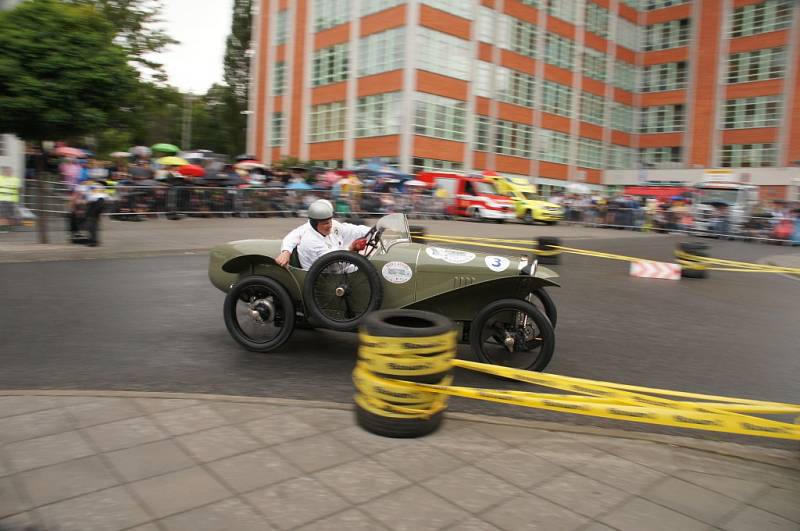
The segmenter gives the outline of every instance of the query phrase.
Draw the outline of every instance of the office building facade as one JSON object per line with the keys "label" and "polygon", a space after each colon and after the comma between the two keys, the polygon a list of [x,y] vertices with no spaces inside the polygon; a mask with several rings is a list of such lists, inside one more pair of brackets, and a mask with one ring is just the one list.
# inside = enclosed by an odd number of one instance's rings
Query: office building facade
{"label": "office building facade", "polygon": [[635,179],[644,172],[660,175],[714,167],[747,168],[755,175],[763,168],[785,168],[800,160],[800,3],[791,0],[259,0],[254,28],[253,83],[247,140],[252,151],[269,163],[288,156],[323,162],[332,167],[347,167],[377,157],[408,172],[425,169],[484,170],[535,177],[539,184],[552,187],[576,180],[592,185]]}

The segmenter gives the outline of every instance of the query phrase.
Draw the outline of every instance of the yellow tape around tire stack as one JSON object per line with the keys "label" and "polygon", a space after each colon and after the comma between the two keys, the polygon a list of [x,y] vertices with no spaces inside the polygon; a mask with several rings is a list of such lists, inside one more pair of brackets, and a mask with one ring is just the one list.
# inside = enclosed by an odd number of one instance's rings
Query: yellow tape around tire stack
{"label": "yellow tape around tire stack", "polygon": [[366,430],[382,436],[407,438],[423,436],[436,430],[441,423],[447,403],[447,395],[428,390],[403,387],[403,382],[447,386],[452,383],[452,362],[456,353],[457,339],[453,323],[444,317],[428,312],[409,310],[384,310],[369,314],[360,327],[358,361],[353,373],[353,379],[357,392],[355,396],[357,423]]}

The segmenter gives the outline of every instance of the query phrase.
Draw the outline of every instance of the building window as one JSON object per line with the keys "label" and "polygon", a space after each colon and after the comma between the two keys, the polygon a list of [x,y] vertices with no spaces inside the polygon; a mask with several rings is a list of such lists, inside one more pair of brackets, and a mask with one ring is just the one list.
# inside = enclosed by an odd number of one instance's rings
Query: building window
{"label": "building window", "polygon": [[417,46],[422,52],[417,56],[418,65],[420,69],[443,75],[465,80],[469,79],[471,57],[470,42],[441,32],[421,27],[418,30]]}
{"label": "building window", "polygon": [[682,61],[678,62],[666,63],[652,65],[644,67],[641,85],[642,92],[653,92],[685,89],[687,82],[687,62]]}
{"label": "building window", "polygon": [[778,125],[780,121],[782,104],[780,96],[776,95],[726,100],[723,117],[722,129],[730,129],[760,127],[773,127]]}
{"label": "building window", "polygon": [[575,46],[573,41],[549,32],[546,36],[545,61],[551,64],[567,69],[571,69],[574,64],[574,56]]}
{"label": "building window", "polygon": [[312,85],[313,87],[344,81],[348,78],[348,61],[349,47],[347,43],[343,43],[315,51],[313,56],[312,77]]}
{"label": "building window", "polygon": [[636,168],[636,163],[635,150],[632,148],[613,144],[609,146],[608,155],[608,162],[607,164],[610,169],[632,169]]}
{"label": "building window", "polygon": [[721,167],[770,167],[776,165],[776,156],[777,152],[775,144],[737,144],[723,145],[721,156]]}
{"label": "building window", "polygon": [[605,102],[605,98],[586,92],[581,92],[580,97],[580,119],[584,121],[597,124],[602,125],[604,120]]}
{"label": "building window", "polygon": [[415,121],[414,134],[464,142],[465,116],[466,102],[425,93],[417,92],[415,96]]}
{"label": "building window", "polygon": [[510,43],[510,49],[515,52],[530,57],[536,57],[537,27],[533,24],[514,18],[511,20]]}
{"label": "building window", "polygon": [[470,2],[462,0],[421,0],[422,3],[462,18],[473,20],[473,2]]}
{"label": "building window", "polygon": [[539,133],[538,147],[540,160],[557,163],[565,164],[569,163],[570,139],[569,135],[555,131],[540,129]]}
{"label": "building window", "polygon": [[[477,64],[476,73],[472,85],[475,95],[487,98],[492,98],[492,80],[494,77],[494,68],[492,64],[484,61],[478,61]],[[504,67],[497,67],[498,69]]]}
{"label": "building window", "polygon": [[615,102],[612,104],[611,115],[612,128],[623,132],[632,133],[634,129],[634,116],[635,116],[633,107],[621,103]]}
{"label": "building window", "polygon": [[585,5],[585,21],[586,29],[602,37],[607,37],[608,35],[609,14],[608,10],[594,3],[588,1]]}
{"label": "building window", "polygon": [[385,10],[401,4],[406,0],[361,0],[360,12],[361,16],[365,16]]}
{"label": "building window", "polygon": [[570,116],[572,112],[572,88],[550,81],[545,81],[543,85],[541,109],[542,111],[565,116]]}
{"label": "building window", "polygon": [[270,145],[274,147],[282,145],[285,139],[284,134],[284,127],[283,112],[273,112],[271,119],[271,130]]}
{"label": "building window", "polygon": [[496,126],[494,152],[500,154],[519,157],[529,158],[533,132],[532,126],[516,122],[502,120],[498,120]]}
{"label": "building window", "polygon": [[358,75],[365,76],[403,68],[404,56],[405,28],[396,28],[390,30],[370,35],[359,40],[359,52]]}
{"label": "building window", "polygon": [[275,24],[273,34],[273,45],[279,45],[287,42],[289,31],[288,10],[278,11],[275,17]]}
{"label": "building window", "polygon": [[416,157],[412,159],[413,173],[418,173],[424,171],[459,171],[463,170],[463,164],[462,162],[425,158],[418,158]]}
{"label": "building window", "polygon": [[734,83],[746,82],[780,78],[784,77],[784,72],[786,61],[785,47],[778,47],[738,53],[730,55],[728,61],[728,68],[727,83]]}
{"label": "building window", "polygon": [[575,0],[547,0],[547,13],[552,16],[556,17],[569,22],[575,22],[576,18],[576,4]]}
{"label": "building window", "polygon": [[646,0],[622,0],[622,3],[626,4],[634,9],[640,10],[642,6],[641,6],[643,2],[648,1]]}
{"label": "building window", "polygon": [[606,77],[606,55],[602,52],[589,48],[584,48],[583,52],[582,65],[583,75],[601,81],[605,81]]}
{"label": "building window", "polygon": [[792,13],[792,7],[796,0],[768,0],[761,3],[747,5],[735,8],[731,14],[731,37],[739,37],[753,35],[784,29],[791,25]]}
{"label": "building window", "polygon": [[521,0],[522,5],[526,5],[538,8],[540,7],[543,0]]}
{"label": "building window", "polygon": [[286,63],[282,61],[278,62],[275,62],[273,68],[273,83],[272,87],[273,91],[273,95],[278,96],[284,94],[286,83]]}
{"label": "building window", "polygon": [[627,48],[633,51],[640,51],[640,28],[635,23],[631,22],[624,18],[618,16],[617,21],[617,30],[616,39],[618,44]]}
{"label": "building window", "polygon": [[315,18],[314,27],[314,31],[316,32],[342,24],[350,20],[350,0],[314,0],[313,9],[313,13]]}
{"label": "building window", "polygon": [[490,118],[482,115],[477,115],[475,123],[475,133],[473,149],[477,151],[489,151],[489,144]]}
{"label": "building window", "polygon": [[346,127],[346,104],[342,101],[312,106],[310,115],[309,143],[339,140],[344,139]]}
{"label": "building window", "polygon": [[686,3],[692,0],[642,0],[642,7],[646,10],[654,10]]}
{"label": "building window", "polygon": [[678,146],[672,147],[661,147],[639,148],[639,160],[642,167],[656,167],[666,163],[671,165],[682,161],[682,148]]}
{"label": "building window", "polygon": [[639,133],[652,133],[675,132],[683,131],[685,126],[685,116],[684,105],[672,105],[645,107],[641,109],[641,117],[639,125]]}
{"label": "building window", "polygon": [[400,92],[393,92],[358,98],[356,110],[356,124],[355,137],[364,137],[381,136],[399,134],[401,126],[401,96]]}
{"label": "building window", "polygon": [[687,45],[690,38],[690,19],[681,19],[650,25],[645,27],[645,39],[644,50],[648,51],[668,49]]}
{"label": "building window", "polygon": [[509,34],[511,30],[512,18],[507,15],[498,13],[491,8],[481,5],[478,12],[478,16],[476,24],[476,38],[480,41],[495,44],[500,47],[506,49],[510,48],[509,39]]}
{"label": "building window", "polygon": [[494,76],[495,80],[495,99],[509,103],[533,108],[535,88],[535,79],[530,75],[514,70],[503,67],[496,67]]}
{"label": "building window", "polygon": [[578,153],[576,163],[579,166],[590,168],[602,168],[603,166],[604,151],[602,142],[586,138],[580,137],[578,140]]}
{"label": "building window", "polygon": [[630,92],[634,91],[636,87],[636,82],[637,66],[618,60],[615,63],[615,71],[613,81],[615,86]]}

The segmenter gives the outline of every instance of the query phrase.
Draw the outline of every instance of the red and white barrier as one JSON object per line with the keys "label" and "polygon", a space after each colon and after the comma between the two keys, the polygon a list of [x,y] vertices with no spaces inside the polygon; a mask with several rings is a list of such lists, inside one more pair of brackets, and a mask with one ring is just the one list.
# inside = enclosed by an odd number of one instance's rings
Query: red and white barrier
{"label": "red and white barrier", "polygon": [[630,271],[630,275],[635,277],[674,280],[680,280],[681,276],[681,266],[678,264],[644,260],[640,260],[631,262]]}

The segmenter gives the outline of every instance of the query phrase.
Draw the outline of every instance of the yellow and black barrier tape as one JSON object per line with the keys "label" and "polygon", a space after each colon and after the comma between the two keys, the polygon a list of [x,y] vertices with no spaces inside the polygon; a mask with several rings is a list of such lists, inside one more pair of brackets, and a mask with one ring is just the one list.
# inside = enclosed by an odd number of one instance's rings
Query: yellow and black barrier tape
{"label": "yellow and black barrier tape", "polygon": [[718,271],[741,272],[778,273],[793,274],[800,274],[800,268],[785,267],[730,260],[694,255],[677,249],[675,253],[678,263],[686,267],[696,269],[704,269]]}

